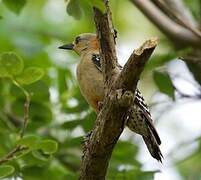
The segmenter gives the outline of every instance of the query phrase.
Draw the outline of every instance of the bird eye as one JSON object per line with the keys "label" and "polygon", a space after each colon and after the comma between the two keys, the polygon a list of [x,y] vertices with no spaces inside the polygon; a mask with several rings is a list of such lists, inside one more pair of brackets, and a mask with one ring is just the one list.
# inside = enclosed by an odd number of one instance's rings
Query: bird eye
{"label": "bird eye", "polygon": [[81,39],[80,36],[79,36],[75,38],[75,44],[78,44]]}

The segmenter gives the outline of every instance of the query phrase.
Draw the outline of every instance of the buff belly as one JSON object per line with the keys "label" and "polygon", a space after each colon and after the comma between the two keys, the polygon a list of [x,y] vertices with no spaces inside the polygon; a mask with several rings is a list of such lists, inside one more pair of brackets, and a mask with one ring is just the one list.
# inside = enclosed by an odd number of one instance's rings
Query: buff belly
{"label": "buff belly", "polygon": [[101,72],[95,67],[93,63],[87,62],[80,62],[80,63],[77,68],[77,77],[80,89],[82,94],[90,106],[97,112],[98,112],[98,102],[103,100],[104,92],[103,77]]}

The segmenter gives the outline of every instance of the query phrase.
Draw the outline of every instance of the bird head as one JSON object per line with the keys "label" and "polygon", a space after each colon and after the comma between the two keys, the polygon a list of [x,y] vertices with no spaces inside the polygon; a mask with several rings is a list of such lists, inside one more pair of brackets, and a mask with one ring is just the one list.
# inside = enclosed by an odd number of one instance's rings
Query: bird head
{"label": "bird head", "polygon": [[92,50],[98,50],[99,48],[98,42],[96,34],[90,33],[79,34],[74,40],[73,43],[63,45],[58,48],[62,49],[71,50],[75,51],[78,55],[81,55],[86,52]]}

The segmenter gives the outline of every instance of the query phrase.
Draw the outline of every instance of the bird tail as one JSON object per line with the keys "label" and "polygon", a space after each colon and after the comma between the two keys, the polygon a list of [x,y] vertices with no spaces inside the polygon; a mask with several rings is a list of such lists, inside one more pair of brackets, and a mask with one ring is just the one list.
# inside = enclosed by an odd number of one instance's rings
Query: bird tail
{"label": "bird tail", "polygon": [[151,131],[150,130],[150,134],[147,136],[142,136],[145,143],[149,151],[152,156],[152,157],[156,159],[162,163],[162,160],[163,156],[160,150],[159,145],[156,140]]}

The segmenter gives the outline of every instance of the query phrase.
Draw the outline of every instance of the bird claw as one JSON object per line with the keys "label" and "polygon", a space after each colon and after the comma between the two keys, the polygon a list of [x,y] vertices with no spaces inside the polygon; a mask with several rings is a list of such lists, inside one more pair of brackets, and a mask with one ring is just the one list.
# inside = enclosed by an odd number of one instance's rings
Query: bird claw
{"label": "bird claw", "polygon": [[92,133],[92,131],[89,131],[84,137],[84,142],[89,141],[90,137]]}
{"label": "bird claw", "polygon": [[83,138],[82,145],[83,143],[83,156],[82,156],[83,158],[88,148],[88,143],[90,139],[92,132],[93,131],[88,132]]}
{"label": "bird claw", "polygon": [[103,102],[101,101],[99,101],[98,104],[98,110],[100,111],[101,110],[103,106]]}
{"label": "bird claw", "polygon": [[118,33],[116,29],[114,29],[114,34],[113,32],[114,39],[115,45],[116,43],[117,35]]}

